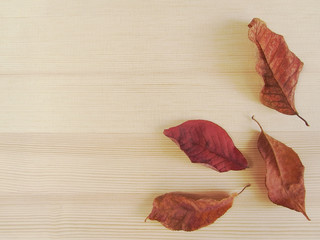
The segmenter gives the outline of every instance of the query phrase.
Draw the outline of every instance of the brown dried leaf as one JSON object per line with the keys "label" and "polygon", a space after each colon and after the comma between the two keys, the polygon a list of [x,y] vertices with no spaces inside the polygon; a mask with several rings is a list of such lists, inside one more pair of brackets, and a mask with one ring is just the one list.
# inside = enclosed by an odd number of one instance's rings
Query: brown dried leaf
{"label": "brown dried leaf", "polygon": [[204,164],[220,172],[225,172],[231,170],[241,170],[248,167],[247,161],[239,150],[234,145],[233,141],[224,129],[212,122],[204,120],[189,120],[175,127],[164,130],[164,134],[177,144],[185,153],[193,163],[199,163]]}
{"label": "brown dried leaf", "polygon": [[253,120],[257,122],[261,130],[257,145],[260,153],[266,164],[266,181],[265,183],[268,190],[269,199],[274,203],[302,213],[308,220],[310,220],[305,211],[305,198],[304,175],[304,167],[300,160],[300,158],[294,150],[281,142],[273,138],[264,132],[261,126],[256,119],[252,117]]}
{"label": "brown dried leaf", "polygon": [[262,20],[255,18],[250,22],[248,35],[249,39],[256,44],[259,52],[259,57],[256,66],[256,70],[263,78],[265,84],[260,94],[260,99],[263,104],[282,113],[290,115],[296,115],[304,121],[307,126],[309,126],[306,120],[299,115],[294,104],[294,94],[300,72],[303,67],[303,63],[294,53],[290,51],[285,41],[283,36],[277,34],[271,31]]}
{"label": "brown dried leaf", "polygon": [[179,192],[172,192],[159,196],[154,199],[152,211],[146,219],[156,220],[162,223],[162,225],[171,230],[176,230],[193,231],[211,224],[223,215],[232,206],[234,198],[242,192],[247,187],[251,184],[247,184],[240,193],[234,193],[227,197],[220,200],[216,200],[209,194],[194,194]]}

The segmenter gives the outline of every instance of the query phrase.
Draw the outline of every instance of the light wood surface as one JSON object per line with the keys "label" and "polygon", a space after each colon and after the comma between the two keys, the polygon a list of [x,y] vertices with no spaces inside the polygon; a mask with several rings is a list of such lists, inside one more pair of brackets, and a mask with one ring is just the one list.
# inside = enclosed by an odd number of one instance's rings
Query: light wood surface
{"label": "light wood surface", "polygon": [[[0,6],[0,239],[198,239],[320,239],[320,160],[319,64],[320,60],[320,1],[236,1],[190,1],[184,0],[164,1],[41,0],[1,0]],[[264,106],[258,101],[263,80],[255,73],[256,47],[247,39],[247,25],[254,16],[264,20],[272,30],[283,35],[292,51],[305,63],[296,91],[296,106],[299,112],[311,124],[309,128],[296,116],[286,116]],[[238,192],[247,182],[253,185],[236,199],[233,207],[214,224],[191,233],[170,231],[157,222],[144,220],[151,210],[153,197],[171,191],[212,191]],[[265,167],[256,147],[258,127],[250,118],[254,114],[269,134],[293,148],[299,155],[305,167],[306,209],[312,221],[308,222],[302,214],[273,204],[269,201],[264,184]],[[175,144],[162,134],[164,128],[171,127],[190,119],[208,119],[224,127],[249,161],[250,169],[220,174],[203,166],[191,163]]]}

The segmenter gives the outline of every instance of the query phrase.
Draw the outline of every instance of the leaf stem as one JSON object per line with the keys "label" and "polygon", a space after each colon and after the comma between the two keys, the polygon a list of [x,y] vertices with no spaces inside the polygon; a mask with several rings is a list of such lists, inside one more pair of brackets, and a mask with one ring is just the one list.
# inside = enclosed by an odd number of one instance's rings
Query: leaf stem
{"label": "leaf stem", "polygon": [[251,186],[250,182],[249,184],[248,184],[245,186],[244,187],[238,194],[238,195],[242,193],[246,188]]}
{"label": "leaf stem", "polygon": [[258,125],[262,132],[263,132],[263,129],[259,122],[254,118],[254,114],[252,117],[252,118]]}
{"label": "leaf stem", "polygon": [[296,114],[299,118],[305,122],[306,126],[310,126],[307,121],[303,118],[297,113]]}

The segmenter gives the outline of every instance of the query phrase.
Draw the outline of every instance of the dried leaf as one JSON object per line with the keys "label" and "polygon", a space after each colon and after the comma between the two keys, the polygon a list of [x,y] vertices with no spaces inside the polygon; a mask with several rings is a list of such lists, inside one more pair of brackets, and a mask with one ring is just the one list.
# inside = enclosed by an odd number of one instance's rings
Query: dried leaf
{"label": "dried leaf", "polygon": [[194,194],[179,192],[172,192],[159,196],[154,199],[152,211],[146,219],[156,220],[162,223],[167,228],[173,230],[193,231],[211,224],[223,215],[232,206],[234,198],[242,192],[247,187],[251,184],[247,184],[240,193],[234,193],[227,197],[220,200],[216,200],[209,194],[205,195],[201,194]]}
{"label": "dried leaf", "polygon": [[257,122],[261,130],[257,145],[260,153],[266,164],[266,181],[265,183],[268,190],[269,199],[274,203],[302,213],[308,220],[310,220],[305,211],[305,198],[304,175],[304,167],[300,160],[300,158],[294,150],[281,142],[273,138],[264,132],[261,126],[256,119],[252,117],[253,120]]}
{"label": "dried leaf", "polygon": [[299,115],[294,104],[294,94],[300,71],[303,69],[303,63],[295,54],[289,50],[283,36],[277,34],[271,31],[261,19],[254,18],[249,25],[249,30],[248,35],[250,40],[256,44],[259,52],[259,57],[256,66],[256,70],[263,78],[265,84],[260,94],[260,99],[263,104],[282,113],[290,115],[296,115],[304,121],[307,126],[309,126],[306,120]]}
{"label": "dried leaf", "polygon": [[175,142],[190,159],[194,163],[202,163],[220,172],[223,172],[231,170],[241,170],[247,168],[248,164],[247,161],[242,154],[234,145],[232,140],[225,130],[216,124],[205,120],[189,120],[175,127],[164,130],[164,134]]}

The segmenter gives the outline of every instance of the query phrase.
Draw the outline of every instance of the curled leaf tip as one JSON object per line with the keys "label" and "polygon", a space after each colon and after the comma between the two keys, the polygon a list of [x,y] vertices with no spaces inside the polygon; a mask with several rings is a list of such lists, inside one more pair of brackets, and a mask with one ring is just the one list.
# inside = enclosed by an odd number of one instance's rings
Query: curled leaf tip
{"label": "curled leaf tip", "polygon": [[306,213],[307,212],[303,212],[303,215],[306,217],[308,221],[312,221],[311,220]]}

